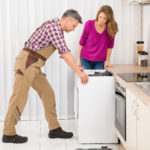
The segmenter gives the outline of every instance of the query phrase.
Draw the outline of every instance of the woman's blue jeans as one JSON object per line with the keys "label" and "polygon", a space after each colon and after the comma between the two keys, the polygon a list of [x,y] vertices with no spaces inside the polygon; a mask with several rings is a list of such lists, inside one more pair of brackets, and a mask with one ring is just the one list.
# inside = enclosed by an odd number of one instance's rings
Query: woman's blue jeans
{"label": "woman's blue jeans", "polygon": [[90,61],[86,59],[85,60],[82,56],[81,58],[81,66],[85,68],[83,69],[94,69],[92,70],[96,69],[94,70],[99,69],[104,69],[104,62],[98,62]]}

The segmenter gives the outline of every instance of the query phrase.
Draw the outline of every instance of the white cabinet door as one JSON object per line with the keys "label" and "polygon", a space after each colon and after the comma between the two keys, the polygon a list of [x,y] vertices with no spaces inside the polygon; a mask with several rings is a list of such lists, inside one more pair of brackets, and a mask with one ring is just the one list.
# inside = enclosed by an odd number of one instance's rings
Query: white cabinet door
{"label": "white cabinet door", "polygon": [[138,103],[137,104],[138,109],[137,116],[137,150],[150,150],[150,106],[149,106],[145,104],[140,100],[137,100]]}
{"label": "white cabinet door", "polygon": [[[126,144],[127,150],[136,150],[136,98],[127,88],[126,93]],[[142,150],[141,148],[140,150]]]}

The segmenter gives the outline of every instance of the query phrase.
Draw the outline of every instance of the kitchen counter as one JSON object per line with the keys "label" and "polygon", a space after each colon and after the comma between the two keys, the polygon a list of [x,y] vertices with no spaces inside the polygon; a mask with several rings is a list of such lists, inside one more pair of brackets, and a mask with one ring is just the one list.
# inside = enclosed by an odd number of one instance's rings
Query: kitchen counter
{"label": "kitchen counter", "polygon": [[115,64],[113,68],[109,68],[108,71],[112,72],[116,78],[116,79],[120,81],[124,86],[132,91],[136,97],[137,97],[145,103],[145,104],[150,106],[150,96],[145,93],[133,82],[127,82],[124,80],[118,75],[116,74],[119,73],[137,73],[146,72],[150,72],[150,66],[145,67],[137,66],[139,65],[127,64]]}

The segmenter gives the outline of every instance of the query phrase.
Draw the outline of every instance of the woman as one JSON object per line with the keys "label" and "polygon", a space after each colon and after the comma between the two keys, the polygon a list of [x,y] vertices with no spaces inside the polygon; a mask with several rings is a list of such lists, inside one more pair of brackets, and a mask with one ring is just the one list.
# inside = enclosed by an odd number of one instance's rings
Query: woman
{"label": "woman", "polygon": [[104,69],[104,65],[106,67],[112,67],[112,65],[110,63],[110,58],[112,49],[114,46],[114,42],[115,34],[116,34],[118,30],[118,26],[114,18],[112,7],[105,5],[101,7],[97,13],[96,18],[96,20],[88,20],[85,24],[83,32],[79,43],[78,58],[78,64],[82,69],[82,67],[85,69]]}

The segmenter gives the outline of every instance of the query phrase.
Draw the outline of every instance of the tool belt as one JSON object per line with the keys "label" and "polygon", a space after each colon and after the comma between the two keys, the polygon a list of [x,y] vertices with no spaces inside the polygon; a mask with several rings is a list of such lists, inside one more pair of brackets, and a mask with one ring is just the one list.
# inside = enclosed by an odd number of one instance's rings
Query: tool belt
{"label": "tool belt", "polygon": [[38,59],[40,59],[44,61],[45,63],[46,60],[47,59],[38,53],[26,47],[24,47],[23,50],[29,52],[29,53],[26,63],[26,69],[32,64],[38,61]]}

